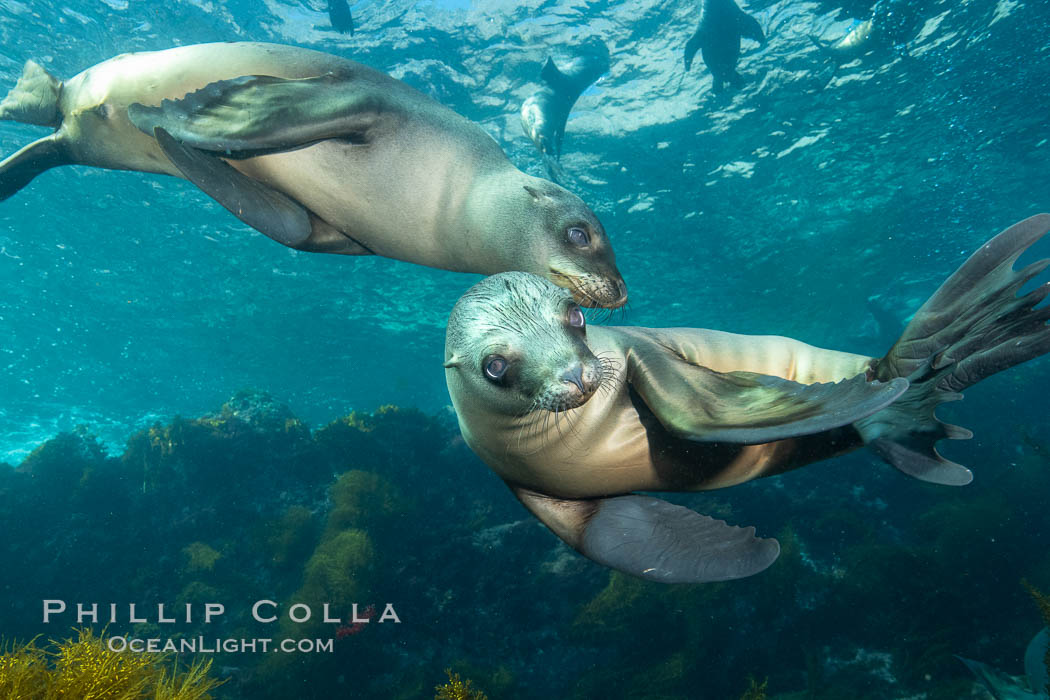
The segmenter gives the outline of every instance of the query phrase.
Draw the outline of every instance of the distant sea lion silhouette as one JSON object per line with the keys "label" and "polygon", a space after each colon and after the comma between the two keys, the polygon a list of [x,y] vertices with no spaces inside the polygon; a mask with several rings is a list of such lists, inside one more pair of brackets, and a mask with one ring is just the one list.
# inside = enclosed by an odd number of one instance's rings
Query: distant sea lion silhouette
{"label": "distant sea lion silhouette", "polygon": [[559,165],[566,122],[572,107],[584,90],[609,70],[609,50],[603,42],[595,41],[584,46],[560,71],[551,56],[547,58],[541,70],[542,86],[523,102],[520,111],[522,127],[541,154],[552,178],[559,182],[565,178]]}
{"label": "distant sea lion silhouette", "polygon": [[301,48],[257,43],[216,43],[181,47],[158,52],[126,54],[98,64],[62,84],[34,62],[27,63],[22,78],[0,106],[0,118],[53,127],[57,130],[0,162],[0,200],[8,198],[48,168],[71,163],[180,176],[191,181],[246,223],[282,244],[301,250],[354,255],[374,254],[443,269],[487,274],[516,268],[536,273],[570,289],[585,306],[618,307],[627,297],[609,240],[596,216],[579,198],[554,183],[524,174],[513,166],[497,143],[480,127],[398,80],[353,61]]}
{"label": "distant sea lion silhouette", "polygon": [[328,0],[327,4],[327,8],[331,24],[333,28],[342,33],[347,33],[354,36],[354,23],[351,11],[347,0]]}
{"label": "distant sea lion silhouette", "polygon": [[507,483],[526,508],[582,555],[624,573],[661,582],[704,582],[739,578],[762,571],[778,557],[778,542],[656,498],[633,494],[637,491],[692,491],[722,488],[790,470],[866,446],[901,471],[925,481],[959,486],[973,479],[969,469],[941,458],[934,447],[940,439],[968,439],[970,431],[943,423],[934,416],[936,406],[962,397],[958,392],[995,373],[1050,351],[1050,307],[1037,307],[1050,293],[1050,282],[1018,297],[1018,290],[1050,265],[1050,258],[1014,271],[1016,259],[1050,229],[1050,215],[1043,214],[1016,224],[981,247],[923,305],[886,355],[879,358],[821,349],[783,337],[741,335],[691,328],[586,327],[582,312],[563,290],[527,273],[505,273],[482,280],[457,302],[448,322],[445,357],[446,379],[465,442]]}
{"label": "distant sea lion silhouette", "polygon": [[996,700],[1050,700],[1047,662],[1050,642],[1050,630],[1044,628],[1034,636],[1027,647],[1024,659],[1025,677],[1028,683],[1025,687],[1003,673],[986,664],[961,657],[957,657],[967,666],[988,690]]}
{"label": "distant sea lion silhouette", "polygon": [[845,35],[836,41],[828,43],[811,36],[810,40],[835,67],[831,77],[837,72],[839,66],[877,50],[895,47],[902,56],[907,53],[907,43],[915,31],[921,9],[918,4],[909,0],[880,0],[873,7],[871,16],[866,20],[855,22]]}
{"label": "distant sea lion silhouette", "polygon": [[744,81],[735,69],[740,55],[741,37],[751,38],[764,46],[767,42],[764,32],[756,19],[740,9],[734,0],[703,0],[701,4],[701,15],[697,29],[687,43],[685,49],[685,71],[689,71],[696,53],[700,51],[704,62],[712,73],[714,92],[721,93],[726,82],[735,87],[741,87]]}

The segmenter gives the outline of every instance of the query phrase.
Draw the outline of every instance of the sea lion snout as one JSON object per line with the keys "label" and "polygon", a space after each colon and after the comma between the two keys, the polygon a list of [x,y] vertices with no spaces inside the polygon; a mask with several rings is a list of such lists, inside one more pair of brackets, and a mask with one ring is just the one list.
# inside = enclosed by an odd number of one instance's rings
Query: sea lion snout
{"label": "sea lion snout", "polygon": [[581,404],[591,397],[596,391],[602,382],[602,368],[599,362],[589,363],[586,371],[583,362],[577,361],[562,373],[559,378],[562,384],[562,388],[567,391],[570,397],[577,397]]}
{"label": "sea lion snout", "polygon": [[582,365],[577,365],[566,371],[561,375],[562,381],[575,385],[581,393],[587,393],[583,382],[582,373]]}
{"label": "sea lion snout", "polygon": [[561,365],[563,370],[552,372],[543,384],[543,388],[539,395],[538,408],[554,412],[558,412],[578,408],[586,403],[596,392],[602,381],[602,368],[600,362],[587,349],[588,358],[574,358]]}
{"label": "sea lion snout", "polygon": [[628,299],[626,284],[618,272],[605,275],[589,275],[575,278],[571,280],[571,289],[574,299],[582,306],[589,308],[598,308],[615,309],[624,306]]}

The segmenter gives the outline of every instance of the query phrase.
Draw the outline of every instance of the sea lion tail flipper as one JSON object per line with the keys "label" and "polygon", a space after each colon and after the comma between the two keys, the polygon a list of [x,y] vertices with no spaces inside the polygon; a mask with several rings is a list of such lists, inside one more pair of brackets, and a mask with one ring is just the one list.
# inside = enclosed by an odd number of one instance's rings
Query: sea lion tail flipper
{"label": "sea lion tail flipper", "polygon": [[589,559],[618,571],[644,579],[665,583],[698,583],[732,580],[757,574],[772,564],[779,555],[780,548],[777,540],[754,537],[754,527],[737,527],[653,497],[636,495],[584,500],[558,499],[512,485],[513,492],[525,506],[560,538]]}
{"label": "sea lion tail flipper", "polygon": [[0,201],[6,200],[25,186],[38,175],[51,168],[72,163],[67,150],[55,133],[27,145],[7,158],[0,162]]}
{"label": "sea lion tail flipper", "polygon": [[934,413],[939,404],[963,398],[960,392],[991,375],[1050,352],[1050,306],[1040,304],[1050,293],[1049,281],[1020,296],[1018,291],[1050,265],[1050,258],[1034,262],[1019,270],[1013,268],[1021,254],[1050,231],[1050,214],[1039,214],[1010,227],[979,248],[921,307],[885,357],[875,361],[869,374],[882,381],[907,376],[912,386],[899,401],[855,425],[868,446],[886,461],[902,471],[921,480],[950,485],[963,485],[973,479],[969,470],[940,456],[934,446],[942,439],[968,439],[973,435],[966,429],[941,422]]}
{"label": "sea lion tail flipper", "polygon": [[747,372],[723,373],[689,362],[657,343],[647,344],[638,339],[634,342],[628,360],[628,380],[666,430],[676,437],[704,442],[727,442],[741,444],[758,444],[819,433],[851,424],[893,403],[908,387],[907,380],[897,378],[884,383],[868,381],[863,373],[839,382],[803,384],[777,377]]}
{"label": "sea lion tail flipper", "polygon": [[0,120],[8,120],[42,126],[57,128],[61,122],[59,103],[62,83],[37,63],[29,59],[25,65],[21,76],[14,87],[0,103]]}
{"label": "sea lion tail flipper", "polygon": [[379,91],[367,89],[352,80],[352,76],[329,74],[313,78],[285,79],[267,76],[246,76],[212,83],[178,100],[163,100],[157,108],[135,103],[128,106],[128,115],[133,124],[145,133],[153,135],[155,127],[160,127],[179,141],[195,149],[218,152],[230,157],[293,149],[325,139],[338,138],[361,144],[369,142],[369,132],[382,117],[394,109]]}

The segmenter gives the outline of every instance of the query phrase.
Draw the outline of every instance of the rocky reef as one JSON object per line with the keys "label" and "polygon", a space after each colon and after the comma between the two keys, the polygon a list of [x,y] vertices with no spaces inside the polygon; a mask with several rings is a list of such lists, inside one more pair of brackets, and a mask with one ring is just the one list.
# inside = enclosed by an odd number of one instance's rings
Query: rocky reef
{"label": "rocky reef", "polygon": [[[1050,554],[1045,545],[1050,448],[1033,436],[1020,446],[980,443],[967,461],[1009,453],[1012,460],[967,489],[951,490],[905,481],[862,454],[728,491],[673,499],[779,537],[783,551],[776,565],[752,579],[712,585],[664,586],[613,574],[575,555],[523,511],[504,486],[464,447],[452,416],[391,407],[351,414],[313,431],[267,394],[244,391],[212,415],[155,425],[132,436],[122,454],[112,456],[85,428],[48,440],[16,467],[0,467],[0,615],[6,640],[68,636],[69,628],[86,624],[102,636],[198,642],[206,652],[183,656],[214,662],[212,675],[226,682],[207,691],[214,699],[367,697],[412,698],[467,691],[491,698],[758,698],[957,699],[978,692],[956,653],[1009,667],[1019,644],[1039,625],[1019,579],[1045,590],[1050,587]],[[220,640],[263,640],[307,643],[284,654],[224,650]],[[43,601],[64,601],[66,611],[41,624]],[[75,604],[98,604],[97,619],[77,620]],[[223,611],[205,622],[206,604],[222,604]]]}

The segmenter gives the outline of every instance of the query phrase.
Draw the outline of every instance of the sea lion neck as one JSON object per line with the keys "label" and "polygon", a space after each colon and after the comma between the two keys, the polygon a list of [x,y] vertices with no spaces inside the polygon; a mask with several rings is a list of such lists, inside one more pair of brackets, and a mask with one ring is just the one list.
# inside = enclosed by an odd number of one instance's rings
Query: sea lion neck
{"label": "sea lion neck", "polygon": [[544,235],[543,216],[537,216],[536,204],[526,188],[533,187],[546,182],[523,173],[508,162],[506,167],[493,168],[483,176],[477,177],[465,205],[466,224],[462,230],[462,235],[470,240],[469,252],[473,259],[472,270],[491,274],[507,270],[517,270],[546,276],[547,259],[541,253],[545,248],[543,241],[537,237]]}

